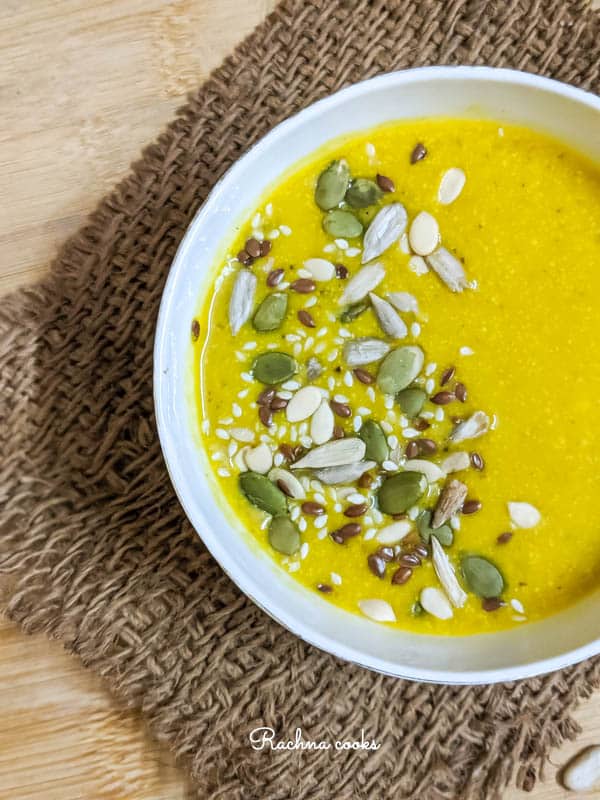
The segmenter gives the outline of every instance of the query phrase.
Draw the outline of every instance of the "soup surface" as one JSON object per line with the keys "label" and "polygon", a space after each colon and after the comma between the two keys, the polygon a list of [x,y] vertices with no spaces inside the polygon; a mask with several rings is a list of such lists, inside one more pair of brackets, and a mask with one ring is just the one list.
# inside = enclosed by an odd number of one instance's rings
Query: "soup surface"
{"label": "soup surface", "polygon": [[192,325],[195,391],[204,445],[222,496],[243,529],[289,573],[321,599],[379,622],[418,632],[449,635],[494,631],[545,617],[573,603],[599,585],[600,565],[597,464],[599,439],[600,347],[597,318],[600,289],[600,176],[596,167],[561,143],[532,131],[487,121],[431,120],[393,124],[332,143],[286,175],[232,233],[225,257],[215,267],[215,282]]}

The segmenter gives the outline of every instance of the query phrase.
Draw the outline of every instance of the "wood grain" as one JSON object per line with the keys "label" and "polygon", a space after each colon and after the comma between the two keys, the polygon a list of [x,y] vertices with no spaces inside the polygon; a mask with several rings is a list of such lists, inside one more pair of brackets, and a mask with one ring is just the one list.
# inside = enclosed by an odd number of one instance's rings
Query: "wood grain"
{"label": "wood grain", "polygon": [[[0,107],[2,114],[0,204],[0,293],[41,277],[63,239],[76,230],[99,199],[125,172],[144,144],[152,140],[185,98],[221,59],[274,6],[274,0],[117,0],[89,3],[79,0],[4,0],[0,5]],[[183,772],[174,765],[166,750],[150,740],[139,715],[123,708],[109,696],[98,677],[82,668],[76,659],[42,636],[26,637],[10,623],[0,620],[0,797],[15,800],[104,800],[182,800],[190,794]],[[511,789],[504,795],[508,800],[529,797],[533,800],[560,800],[566,793],[554,782],[555,767],[584,745],[600,741],[599,695],[581,707],[578,717],[586,732],[575,745],[571,743],[552,755],[545,782],[528,795]]]}

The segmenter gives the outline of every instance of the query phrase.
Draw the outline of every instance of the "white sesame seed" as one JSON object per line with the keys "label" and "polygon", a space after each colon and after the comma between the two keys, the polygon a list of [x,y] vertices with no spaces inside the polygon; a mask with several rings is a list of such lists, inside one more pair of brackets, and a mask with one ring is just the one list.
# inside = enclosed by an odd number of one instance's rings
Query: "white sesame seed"
{"label": "white sesame seed", "polygon": [[301,532],[305,532],[307,528],[307,524],[306,519],[302,518],[301,517],[298,521],[298,528]]}
{"label": "white sesame seed", "polygon": [[366,498],[361,494],[357,492],[353,492],[346,497],[349,503],[354,504],[359,504],[364,502]]}
{"label": "white sesame seed", "polygon": [[349,246],[349,244],[347,240],[342,238],[338,238],[334,240],[337,247],[341,250],[346,250]]}
{"label": "white sesame seed", "polygon": [[280,233],[278,229],[273,229],[267,234],[267,238],[271,240],[273,240],[277,239],[280,235]]}
{"label": "white sesame seed", "polygon": [[315,493],[314,498],[315,501],[324,504],[326,503],[326,499],[324,495],[320,493]]}
{"label": "white sesame seed", "polygon": [[288,281],[284,281],[278,285],[278,289],[281,291],[283,291],[290,287],[290,282]]}
{"label": "white sesame seed", "polygon": [[214,461],[221,461],[224,459],[224,455],[220,451],[216,451],[212,453],[211,458]]}
{"label": "white sesame seed", "polygon": [[266,434],[261,434],[259,438],[260,441],[266,444],[270,444],[271,442],[271,438],[268,434],[264,433]]}
{"label": "white sesame seed", "polygon": [[397,436],[395,435],[389,435],[387,439],[388,444],[391,449],[396,449],[394,448],[398,447],[399,441]]}
{"label": "white sesame seed", "polygon": [[236,351],[234,355],[237,361],[244,362],[246,361],[246,356],[243,352]]}
{"label": "white sesame seed", "polygon": [[206,419],[202,421],[201,426],[202,433],[207,436],[210,430],[210,423],[208,419]]}
{"label": "white sesame seed", "polygon": [[329,353],[327,357],[327,361],[331,363],[334,362],[338,357],[339,353],[340,352],[336,349]]}
{"label": "white sesame seed", "polygon": [[326,348],[326,344],[323,342],[321,342],[316,345],[314,349],[314,353],[317,355],[322,354]]}
{"label": "white sesame seed", "polygon": [[308,431],[308,422],[304,421],[299,425],[298,431],[300,436],[304,436],[307,435]]}
{"label": "white sesame seed", "polygon": [[428,378],[425,384],[425,391],[429,394],[431,394],[434,390],[435,386],[435,382],[432,378]]}
{"label": "white sesame seed", "polygon": [[285,236],[290,236],[292,232],[292,230],[289,226],[285,225],[280,225],[279,228],[280,232]]}
{"label": "white sesame seed", "polygon": [[514,599],[511,599],[510,603],[513,609],[520,614],[524,614],[524,607],[522,603],[517,599],[512,598]]}
{"label": "white sesame seed", "polygon": [[333,399],[337,402],[340,403],[348,403],[350,399],[346,396],[342,394],[336,394]]}
{"label": "white sesame seed", "polygon": [[401,428],[405,428],[409,426],[408,420],[405,415],[401,415],[399,423]]}
{"label": "white sesame seed", "polygon": [[434,416],[435,416],[436,421],[440,422],[444,420],[445,416],[445,413],[442,407],[438,407],[435,412]]}
{"label": "white sesame seed", "polygon": [[366,390],[366,393],[368,397],[371,402],[375,402],[376,398],[375,392],[373,388],[374,387],[368,386]]}
{"label": "white sesame seed", "polygon": [[357,413],[364,417],[369,415],[373,412],[370,408],[363,406],[359,406],[357,410]]}
{"label": "white sesame seed", "polygon": [[295,427],[290,428],[290,440],[292,443],[296,443],[298,438],[298,436],[297,431]]}
{"label": "white sesame seed", "polygon": [[460,520],[458,516],[455,515],[450,518],[450,524],[453,530],[457,530],[456,531],[460,530],[461,524]]}
{"label": "white sesame seed", "polygon": [[384,420],[383,419],[380,424],[385,433],[390,434],[392,433],[393,429],[392,425],[388,422]]}
{"label": "white sesame seed", "polygon": [[374,520],[377,524],[380,524],[383,520],[383,516],[381,512],[377,509],[376,508],[372,508],[371,513]]}
{"label": "white sesame seed", "polygon": [[349,371],[344,372],[343,383],[348,387],[352,387],[354,382],[353,376],[351,372]]}
{"label": "white sesame seed", "polygon": [[287,429],[285,425],[281,424],[279,428],[277,434],[279,439],[280,438],[281,439],[285,437],[287,433]]}
{"label": "white sesame seed", "polygon": [[284,462],[284,458],[282,454],[283,453],[278,452],[276,453],[275,453],[273,461],[275,466],[278,467]]}
{"label": "white sesame seed", "polygon": [[384,460],[382,464],[383,469],[389,472],[393,472],[397,471],[398,467],[398,465],[394,462],[388,459],[389,460]]}
{"label": "white sesame seed", "polygon": [[344,340],[340,337],[334,337],[334,344],[339,345],[340,345],[344,344]]}
{"label": "white sesame seed", "polygon": [[415,338],[419,337],[419,336],[421,332],[421,327],[419,323],[417,322],[413,322],[410,327],[411,333],[411,335]]}
{"label": "white sesame seed", "polygon": [[288,571],[291,573],[298,571],[300,568],[300,563],[296,561],[289,564]]}
{"label": "white sesame seed", "polygon": [[384,402],[384,407],[388,410],[392,409],[394,404],[394,399],[392,395],[385,395]]}
{"label": "white sesame seed", "polygon": [[329,391],[333,391],[335,387],[335,379],[331,376],[327,379],[327,383]]}
{"label": "white sesame seed", "polygon": [[430,376],[434,373],[437,368],[437,364],[434,362],[432,362],[426,365],[425,372],[426,376]]}
{"label": "white sesame seed", "polygon": [[302,345],[300,342],[296,342],[293,347],[293,352],[296,357],[300,355],[302,351]]}
{"label": "white sesame seed", "polygon": [[499,127],[498,130],[498,135],[499,137],[503,137],[504,135],[504,129],[501,127]]}
{"label": "white sesame seed", "polygon": [[227,417],[220,420],[219,419],[219,424],[224,425],[222,426],[227,426],[231,425],[234,421],[232,417]]}
{"label": "white sesame seed", "polygon": [[291,391],[295,391],[299,389],[300,387],[300,383],[296,381],[292,380],[289,380],[282,384],[282,388],[285,390]]}
{"label": "white sesame seed", "polygon": [[420,416],[424,419],[429,420],[434,418],[434,413],[430,411],[424,411],[420,413]]}
{"label": "white sesame seed", "polygon": [[345,255],[349,257],[353,257],[357,256],[361,253],[361,249],[357,247],[350,247],[345,250]]}
{"label": "white sesame seed", "polygon": [[352,334],[348,329],[341,327],[338,332],[340,337],[345,338],[352,338]]}
{"label": "white sesame seed", "polygon": [[314,306],[317,302],[317,298],[313,295],[307,299],[304,305],[305,308],[309,308]]}
{"label": "white sesame seed", "polygon": [[527,620],[528,619],[524,616],[520,616],[514,615],[513,617],[512,615],[512,620],[518,622],[523,622]]}
{"label": "white sesame seed", "polygon": [[328,253],[330,253],[335,252],[336,248],[334,244],[332,243],[327,243],[323,248],[323,252]]}
{"label": "white sesame seed", "polygon": [[217,470],[218,475],[223,478],[230,477],[230,471],[225,468],[222,467]]}
{"label": "white sesame seed", "polygon": [[285,339],[286,341],[291,343],[293,342],[297,342],[301,340],[301,337],[297,334],[290,333],[285,335]]}
{"label": "white sesame seed", "polygon": [[331,582],[335,585],[341,585],[342,583],[342,579],[340,575],[339,574],[335,572],[331,572],[330,574],[330,578]]}
{"label": "white sesame seed", "polygon": [[246,382],[251,383],[253,382],[253,378],[251,374],[247,372],[242,372],[241,375],[242,380]]}
{"label": "white sesame seed", "polygon": [[230,436],[228,432],[221,428],[217,428],[215,432],[218,438],[226,441],[230,439]]}
{"label": "white sesame seed", "polygon": [[402,430],[402,434],[404,438],[414,438],[419,436],[419,432],[413,428],[409,427],[407,427]]}
{"label": "white sesame seed", "polygon": [[313,492],[320,492],[323,490],[323,486],[319,480],[315,479],[311,479],[310,484],[311,489],[312,488]]}
{"label": "white sesame seed", "polygon": [[321,338],[326,335],[328,331],[328,327],[322,327],[317,331],[316,336],[317,338]]}
{"label": "white sesame seed", "polygon": [[309,545],[307,542],[303,542],[301,546],[300,551],[300,557],[301,559],[305,559],[308,554],[309,550]]}
{"label": "white sesame seed", "polygon": [[366,153],[369,158],[374,158],[376,154],[375,146],[372,143],[368,142],[365,147]]}
{"label": "white sesame seed", "polygon": [[408,510],[407,514],[409,518],[413,521],[416,520],[416,519],[420,512],[420,510],[417,506],[413,506]]}
{"label": "white sesame seed", "polygon": [[325,539],[328,534],[328,530],[326,528],[319,530],[317,533],[317,537],[320,541],[321,540]]}
{"label": "white sesame seed", "polygon": [[228,446],[228,454],[229,458],[233,457],[237,451],[238,447],[237,443],[234,441],[230,441],[229,445]]}
{"label": "white sesame seed", "polygon": [[469,356],[474,354],[474,350],[471,348],[467,346],[462,346],[459,350],[460,355],[465,356]]}
{"label": "white sesame seed", "polygon": [[252,228],[259,228],[262,222],[262,215],[258,211],[254,216],[251,223]]}
{"label": "white sesame seed", "polygon": [[299,479],[305,491],[308,492],[310,489],[310,480],[307,476],[303,476]]}
{"label": "white sesame seed", "polygon": [[242,413],[242,409],[241,408],[238,404],[234,402],[232,405],[232,412],[233,416],[237,418],[241,417]]}
{"label": "white sesame seed", "polygon": [[312,278],[312,273],[307,270],[303,268],[299,268],[297,271],[297,274],[299,278]]}
{"label": "white sesame seed", "polygon": [[293,393],[291,391],[287,391],[283,389],[282,389],[278,391],[276,396],[282,399],[289,400],[293,397]]}
{"label": "white sesame seed", "polygon": [[410,249],[408,235],[405,233],[403,233],[400,238],[399,243],[399,248],[403,254],[410,254]]}
{"label": "white sesame seed", "polygon": [[273,210],[273,206],[271,202],[269,202],[265,207],[265,212],[267,216],[272,216]]}
{"label": "white sesame seed", "polygon": [[328,521],[328,517],[325,513],[325,515],[319,516],[314,519],[314,524],[315,528],[319,529],[326,526]]}
{"label": "white sesame seed", "polygon": [[254,350],[257,346],[257,342],[253,341],[252,341],[245,343],[242,348],[243,350],[247,351]]}
{"label": "white sesame seed", "polygon": [[312,438],[309,436],[300,436],[300,442],[302,446],[308,449],[312,446]]}
{"label": "white sesame seed", "polygon": [[306,340],[304,344],[304,350],[307,351],[311,349],[314,343],[314,338],[313,336],[309,336]]}
{"label": "white sesame seed", "polygon": [[369,528],[365,533],[363,538],[366,542],[374,538],[377,532],[375,528]]}
{"label": "white sesame seed", "polygon": [[356,415],[353,420],[353,428],[354,432],[358,432],[361,429],[363,421],[362,417],[360,415]]}
{"label": "white sesame seed", "polygon": [[338,513],[342,511],[342,506],[340,503],[336,503],[334,506],[334,510],[337,514]]}

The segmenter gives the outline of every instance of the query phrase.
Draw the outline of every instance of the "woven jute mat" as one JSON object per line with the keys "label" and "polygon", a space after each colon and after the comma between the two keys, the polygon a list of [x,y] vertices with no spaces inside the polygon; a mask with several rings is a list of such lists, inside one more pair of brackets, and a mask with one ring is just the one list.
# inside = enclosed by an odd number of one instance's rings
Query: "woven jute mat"
{"label": "woven jute mat", "polygon": [[[253,799],[484,798],[495,797],[511,779],[531,789],[550,747],[577,733],[570,713],[600,680],[599,659],[548,676],[504,686],[450,687],[416,684],[384,677],[339,661],[299,641],[248,601],[223,574],[183,516],[164,469],[152,414],[152,343],[159,301],[168,269],[184,231],[215,181],[248,147],[284,117],[344,85],[390,70],[434,63],[504,65],[541,73],[596,91],[600,84],[600,22],[584,2],[557,0],[444,0],[398,1],[288,0],[217,70],[76,235],[63,248],[46,282],[3,299],[0,309],[0,559],[4,608],[27,631],[42,631],[61,640],[128,705],[141,708],[152,731],[189,766],[201,798]],[[376,751],[253,751],[247,738],[251,728],[268,725],[287,740],[299,726],[305,738],[330,741],[359,738],[361,729],[382,746]]]}

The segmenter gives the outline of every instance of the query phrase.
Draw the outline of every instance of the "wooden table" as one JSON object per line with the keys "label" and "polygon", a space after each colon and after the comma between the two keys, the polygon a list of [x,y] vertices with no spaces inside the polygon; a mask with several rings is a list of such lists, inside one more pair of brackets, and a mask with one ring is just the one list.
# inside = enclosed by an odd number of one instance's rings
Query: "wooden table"
{"label": "wooden table", "polygon": [[[122,176],[143,145],[153,139],[191,91],[223,57],[274,6],[274,0],[109,0],[91,3],[80,0],[4,0],[0,5],[0,99],[2,115],[0,202],[0,293],[42,276],[61,242],[79,227],[99,198]],[[138,715],[121,709],[93,674],[83,669],[76,659],[42,636],[26,637],[11,624],[0,619],[0,798],[60,800],[107,798],[114,800],[180,800],[188,795],[185,778],[168,753],[150,740]],[[583,745],[600,740],[599,695],[581,707],[578,717],[586,731],[578,743],[553,754],[546,781],[528,796],[535,800],[557,800],[566,794],[553,780],[554,768]],[[513,789],[504,795],[509,800],[527,796]]]}

